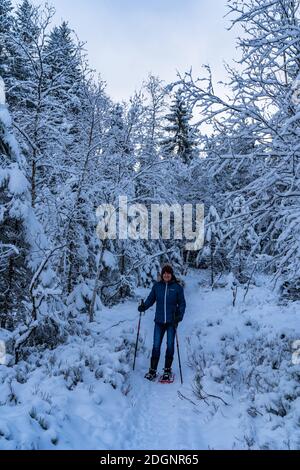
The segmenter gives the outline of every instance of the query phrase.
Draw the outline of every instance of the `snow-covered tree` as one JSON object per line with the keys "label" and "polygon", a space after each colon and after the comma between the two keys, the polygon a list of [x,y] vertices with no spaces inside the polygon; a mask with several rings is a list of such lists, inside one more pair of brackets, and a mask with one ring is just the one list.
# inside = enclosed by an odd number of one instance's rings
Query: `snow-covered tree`
{"label": "snow-covered tree", "polygon": [[[60,254],[59,269],[66,295],[69,295],[77,284],[80,276],[85,279],[92,279],[96,270],[95,259],[99,245],[96,233],[96,209],[101,202],[100,196],[101,192],[101,173],[98,169],[103,134],[101,128],[104,110],[108,105],[108,101],[104,92],[103,83],[99,82],[98,86],[91,87],[87,84],[84,89],[82,101],[83,105],[81,113],[78,117],[77,123],[81,138],[79,143],[75,146],[72,153],[63,155],[67,162],[63,166],[61,175],[55,173],[55,179],[51,204],[50,215],[56,218],[59,230],[53,231],[52,235],[59,243],[64,244],[64,248]],[[61,187],[63,191],[58,192]]]}
{"label": "snow-covered tree", "polygon": [[167,122],[164,129],[166,134],[161,143],[161,148],[163,155],[171,157],[179,157],[185,164],[189,164],[197,153],[197,139],[195,127],[191,124],[192,114],[188,107],[182,90],[180,88],[176,93],[170,107],[170,112],[164,117]]}
{"label": "snow-covered tree", "polygon": [[0,3],[0,75],[6,82],[6,78],[10,76],[10,70],[12,59],[11,48],[8,39],[12,29],[13,21],[12,11],[13,9],[11,0],[1,0]]}
{"label": "snow-covered tree", "polygon": [[[39,39],[41,25],[39,19],[38,7],[33,5],[29,0],[24,0],[16,7],[13,25],[9,33],[8,39],[13,56],[12,60],[11,75],[8,84],[8,103],[12,106],[32,109],[32,83],[36,78],[36,63],[38,59],[37,43]],[[22,95],[22,102],[19,101]]]}
{"label": "snow-covered tree", "polygon": [[12,121],[5,105],[0,104],[0,151],[1,155],[0,182],[0,268],[1,272],[0,291],[0,313],[1,327],[7,329],[14,330],[19,326],[19,336],[16,332],[15,343],[16,360],[22,345],[32,336],[31,341],[43,342],[48,341],[48,345],[54,344],[61,336],[61,318],[59,318],[58,311],[63,315],[63,307],[59,297],[61,293],[58,287],[58,283],[51,266],[50,261],[53,251],[46,238],[42,226],[38,221],[32,208],[30,199],[29,184],[24,174],[24,160],[20,155],[18,146],[12,132]]}
{"label": "snow-covered tree", "polygon": [[209,267],[211,274],[211,286],[213,287],[215,282],[215,278],[218,272],[223,269],[224,263],[222,259],[222,254],[220,245],[223,235],[222,230],[222,226],[220,223],[220,217],[215,207],[211,205],[205,219],[205,243],[203,248],[199,252],[196,261],[197,266],[200,266],[205,268]]}
{"label": "snow-covered tree", "polygon": [[[278,278],[283,276],[289,278],[295,258],[295,251],[291,257],[285,250],[287,246],[279,248],[283,233],[291,233],[283,224],[283,220],[291,225],[291,218],[285,216],[295,204],[295,196],[299,191],[298,118],[297,106],[293,101],[294,85],[299,73],[299,2],[295,0],[280,0],[274,2],[229,0],[228,4],[233,25],[239,25],[245,33],[238,40],[238,46],[241,52],[240,70],[227,66],[230,79],[228,86],[230,93],[226,99],[216,94],[212,77],[208,67],[207,86],[203,85],[204,79],[200,81],[194,80],[191,73],[187,73],[181,83],[190,105],[198,107],[201,117],[198,124],[215,123],[215,128],[222,129],[223,134],[232,135],[232,129],[237,129],[243,122],[250,126],[252,143],[246,155],[255,176],[252,181],[251,173],[243,184],[239,183],[238,190],[232,193],[232,197],[243,196],[247,209],[239,218],[239,238],[243,237],[251,225],[260,239],[260,243],[256,243],[256,255],[271,256],[269,268],[276,270]],[[238,154],[237,162],[241,160]]]}
{"label": "snow-covered tree", "polygon": [[68,114],[76,114],[80,112],[83,104],[80,99],[82,94],[82,80],[84,76],[82,68],[83,64],[82,57],[81,43],[77,44],[74,39],[74,34],[66,22],[62,22],[60,26],[54,27],[47,39],[46,53],[47,57],[47,78],[51,84],[50,94],[58,98],[61,105],[65,105],[65,109]]}
{"label": "snow-covered tree", "polygon": [[31,273],[30,268],[26,261],[26,257],[29,250],[29,245],[26,241],[27,237],[25,236],[24,219],[27,215],[26,196],[28,189],[28,183],[24,175],[19,169],[18,152],[16,148],[16,143],[12,138],[10,117],[5,106],[0,103],[0,140],[1,162],[1,279],[1,327],[10,327],[14,326],[14,317],[18,311],[18,307],[25,299],[28,295],[25,289],[26,283],[29,284]]}

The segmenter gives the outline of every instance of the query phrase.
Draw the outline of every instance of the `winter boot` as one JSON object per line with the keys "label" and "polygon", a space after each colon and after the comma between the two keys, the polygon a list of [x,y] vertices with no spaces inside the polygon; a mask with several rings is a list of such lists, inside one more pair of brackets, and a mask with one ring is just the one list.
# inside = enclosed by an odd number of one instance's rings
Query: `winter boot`
{"label": "winter boot", "polygon": [[154,379],[157,377],[157,373],[155,369],[151,369],[151,367],[147,373],[146,373],[144,377],[150,381],[156,380]]}
{"label": "winter boot", "polygon": [[164,368],[164,372],[162,376],[162,381],[170,381],[172,378],[172,372],[171,368]]}

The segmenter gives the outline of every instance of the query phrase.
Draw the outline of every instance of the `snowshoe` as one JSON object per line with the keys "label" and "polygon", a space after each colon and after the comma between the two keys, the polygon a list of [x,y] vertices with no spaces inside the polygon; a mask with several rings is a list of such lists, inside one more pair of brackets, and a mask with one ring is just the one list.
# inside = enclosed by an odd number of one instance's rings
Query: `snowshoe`
{"label": "snowshoe", "polygon": [[172,372],[171,369],[164,369],[164,373],[161,376],[159,380],[160,383],[173,383],[175,378],[175,376]]}
{"label": "snowshoe", "polygon": [[150,369],[145,375],[144,377],[148,380],[150,381],[154,381],[157,377],[157,373],[156,370],[152,369]]}

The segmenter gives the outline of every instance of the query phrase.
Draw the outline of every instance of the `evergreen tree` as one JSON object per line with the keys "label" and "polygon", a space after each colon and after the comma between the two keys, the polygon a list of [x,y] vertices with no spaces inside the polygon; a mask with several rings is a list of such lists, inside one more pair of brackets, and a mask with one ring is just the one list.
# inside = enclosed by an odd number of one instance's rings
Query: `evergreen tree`
{"label": "evergreen tree", "polygon": [[163,155],[168,156],[179,157],[185,164],[189,164],[197,153],[197,141],[195,127],[191,124],[192,114],[188,107],[182,90],[178,90],[170,108],[170,113],[165,116],[165,120],[169,123],[165,127],[165,131],[167,135],[161,142]]}
{"label": "evergreen tree", "polygon": [[28,0],[23,0],[17,7],[15,11],[14,31],[17,33],[18,39],[21,39],[23,44],[26,44],[30,47],[37,39],[39,34],[38,19],[38,8],[35,6]]}
{"label": "evergreen tree", "polygon": [[81,101],[83,73],[82,68],[82,52],[81,45],[76,43],[73,38],[73,32],[65,21],[59,26],[54,27],[49,36],[45,52],[47,56],[47,78],[51,84],[51,93],[58,98],[61,103],[65,104],[65,110],[69,113],[78,113],[82,109],[82,105]]}
{"label": "evergreen tree", "polygon": [[9,42],[9,36],[12,28],[13,22],[12,9],[13,11],[11,0],[0,0],[0,74],[5,82],[10,75],[10,70],[12,59],[11,46]]}
{"label": "evergreen tree", "polygon": [[[12,106],[24,109],[24,106],[32,108],[32,85],[29,84],[37,80],[37,75],[36,71],[37,63],[39,59],[36,45],[39,37],[40,31],[38,7],[34,6],[29,0],[23,0],[23,2],[17,6],[15,13],[14,21],[9,40],[13,55],[13,63],[10,80],[9,87],[8,101]],[[19,100],[22,95],[22,101]]]}

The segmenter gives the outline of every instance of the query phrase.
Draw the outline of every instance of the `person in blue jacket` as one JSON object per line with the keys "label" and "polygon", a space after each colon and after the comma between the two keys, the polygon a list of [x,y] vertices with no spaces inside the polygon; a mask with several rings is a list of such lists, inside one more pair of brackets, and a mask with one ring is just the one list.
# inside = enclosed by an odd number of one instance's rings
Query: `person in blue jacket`
{"label": "person in blue jacket", "polygon": [[138,307],[139,312],[144,312],[152,306],[156,301],[156,306],[154,335],[154,339],[150,367],[145,376],[148,380],[154,380],[157,376],[157,368],[160,356],[161,345],[165,332],[167,332],[167,345],[163,380],[169,380],[171,376],[172,372],[171,368],[174,355],[174,342],[178,323],[182,321],[185,311],[186,305],[183,288],[178,282],[174,274],[173,269],[170,265],[165,265],[162,269],[160,282],[155,283],[148,297],[144,303]]}

